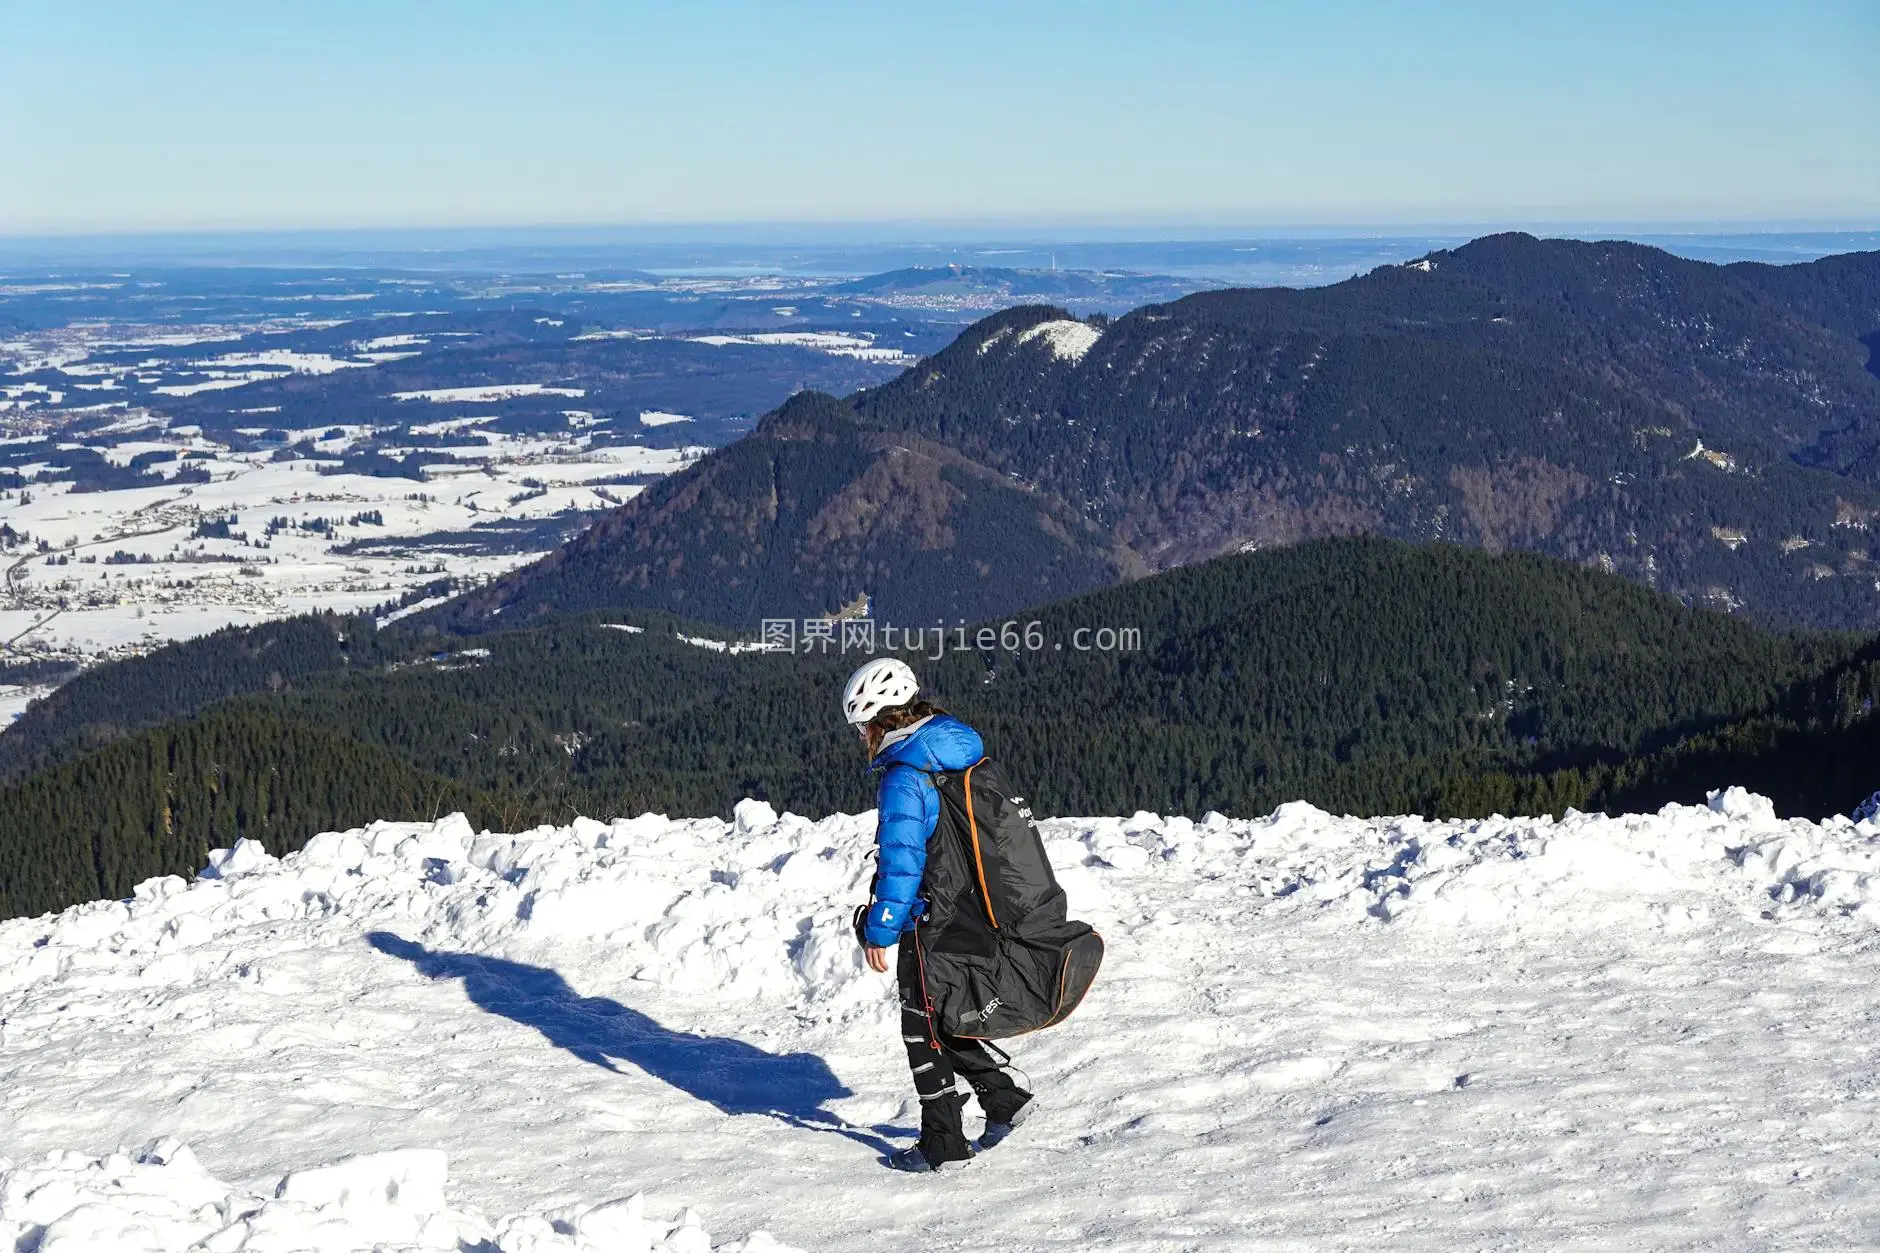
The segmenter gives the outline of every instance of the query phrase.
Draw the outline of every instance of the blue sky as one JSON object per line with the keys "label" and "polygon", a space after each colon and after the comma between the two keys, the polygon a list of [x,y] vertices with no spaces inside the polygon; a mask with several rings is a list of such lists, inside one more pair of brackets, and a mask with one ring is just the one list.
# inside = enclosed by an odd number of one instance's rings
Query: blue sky
{"label": "blue sky", "polygon": [[1880,0],[1405,3],[1323,0],[1313,3],[892,2],[424,3],[0,0],[0,233],[411,225],[694,222],[894,222],[1186,227],[1614,222],[1880,222]]}

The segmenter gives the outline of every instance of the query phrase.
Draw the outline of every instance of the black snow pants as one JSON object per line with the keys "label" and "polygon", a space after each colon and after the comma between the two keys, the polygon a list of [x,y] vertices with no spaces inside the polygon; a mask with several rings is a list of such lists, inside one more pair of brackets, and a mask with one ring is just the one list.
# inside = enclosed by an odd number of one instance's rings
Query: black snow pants
{"label": "black snow pants", "polygon": [[1006,1069],[1010,1058],[988,1042],[951,1036],[943,1032],[928,1009],[914,936],[908,933],[900,942],[897,968],[901,1007],[901,1030],[922,1112],[919,1146],[925,1159],[934,1164],[967,1158],[973,1153],[963,1132],[962,1113],[967,1094],[959,1090],[955,1077],[962,1080],[977,1098],[988,1121],[1008,1121],[1032,1096],[1017,1085]]}

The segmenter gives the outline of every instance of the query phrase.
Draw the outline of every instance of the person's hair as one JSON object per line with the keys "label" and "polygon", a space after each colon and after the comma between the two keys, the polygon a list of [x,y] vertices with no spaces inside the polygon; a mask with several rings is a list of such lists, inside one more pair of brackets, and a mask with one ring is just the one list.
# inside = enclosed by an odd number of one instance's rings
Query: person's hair
{"label": "person's hair", "polygon": [[905,704],[884,709],[877,713],[866,726],[883,734],[890,733],[932,716],[945,715],[947,710],[929,701],[917,699]]}

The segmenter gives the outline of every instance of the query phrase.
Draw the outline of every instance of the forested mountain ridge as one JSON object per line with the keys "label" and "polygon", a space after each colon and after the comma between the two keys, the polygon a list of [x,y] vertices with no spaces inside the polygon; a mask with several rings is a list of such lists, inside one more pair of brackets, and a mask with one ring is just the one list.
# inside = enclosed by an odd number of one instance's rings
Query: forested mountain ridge
{"label": "forested mountain ridge", "polygon": [[797,394],[748,436],[652,488],[543,561],[427,615],[425,621],[446,626],[510,626],[520,617],[611,608],[661,609],[722,624],[754,625],[762,618],[799,618],[832,612],[866,590],[903,622],[988,618],[1109,583],[1131,570],[1130,558],[1101,529],[1056,501],[919,434],[869,430],[847,404],[819,392]]}
{"label": "forested mountain ridge", "polygon": [[358,618],[312,615],[244,627],[230,627],[195,639],[174,643],[149,654],[89,669],[32,704],[0,740],[0,784],[115,741],[155,723],[188,714],[226,698],[250,692],[286,690],[313,676],[357,663],[370,668],[421,657],[425,642],[407,633],[377,631],[370,616]]}
{"label": "forested mountain ridge", "polygon": [[[1689,607],[1613,576],[1537,556],[1364,539],[1319,541],[1192,565],[1038,608],[1025,638],[913,660],[927,692],[982,729],[996,754],[1047,812],[1261,813],[1300,797],[1339,812],[1471,815],[1698,799],[1775,754],[1765,785],[1788,813],[1842,810],[1869,787],[1880,662],[1858,636],[1767,631],[1744,619]],[[71,716],[27,729],[56,764],[0,789],[0,912],[28,912],[123,889],[144,874],[193,871],[205,848],[251,834],[280,852],[321,831],[457,808],[502,827],[645,812],[722,813],[747,794],[808,814],[867,809],[871,786],[835,699],[857,653],[727,653],[688,640],[701,628],[639,611],[556,618],[479,637],[474,648],[438,653],[424,636],[359,620],[319,619],[298,632],[308,663],[286,684],[250,667],[215,670],[244,692],[203,707],[152,684],[121,722],[146,728],[74,757]],[[1133,647],[1080,649],[1078,630],[1107,626],[1136,630]]]}
{"label": "forested mountain ridge", "polygon": [[[1604,565],[1687,598],[1742,603],[1773,618],[1850,625],[1872,621],[1876,600],[1866,569],[1865,528],[1875,506],[1873,447],[1880,438],[1880,384],[1852,327],[1880,334],[1880,253],[1792,267],[1714,267],[1644,247],[1498,236],[1323,289],[1210,292],[1119,318],[1077,358],[1019,348],[1021,318],[1050,319],[1044,311],[989,320],[896,381],[858,396],[857,407],[876,426],[917,429],[1065,500],[1106,525],[1156,569],[1235,547],[1360,531],[1534,550]],[[1857,587],[1818,586],[1846,573]]]}
{"label": "forested mountain ridge", "polygon": [[734,571],[742,596],[714,589],[732,556],[659,564],[608,552],[611,541],[643,550],[650,518],[675,531],[713,528],[725,516],[761,514],[801,485],[816,500],[840,491],[812,486],[837,458],[707,483],[715,469],[655,487],[578,545],[579,561],[552,558],[434,619],[476,630],[502,605],[560,609],[645,604],[750,627],[766,604],[843,603],[866,590],[895,622],[1003,612],[971,582],[897,570],[902,552],[945,552],[949,571],[996,565],[995,590],[1046,553],[1055,593],[1243,549],[1353,533],[1532,550],[1610,569],[1691,602],[1746,610],[1774,623],[1842,627],[1880,625],[1870,528],[1880,515],[1880,381],[1869,362],[1880,348],[1880,252],[1788,266],[1691,262],[1645,246],[1498,235],[1325,288],[1215,291],[1089,323],[1050,308],[1016,308],[986,319],[893,382],[819,408],[831,424],[850,411],[859,431],[926,440],[1032,494],[1029,502],[1091,560],[1070,560],[1057,544],[978,547],[968,528],[921,529],[918,510],[877,515],[867,557],[825,562],[780,529],[765,552],[770,584]]}

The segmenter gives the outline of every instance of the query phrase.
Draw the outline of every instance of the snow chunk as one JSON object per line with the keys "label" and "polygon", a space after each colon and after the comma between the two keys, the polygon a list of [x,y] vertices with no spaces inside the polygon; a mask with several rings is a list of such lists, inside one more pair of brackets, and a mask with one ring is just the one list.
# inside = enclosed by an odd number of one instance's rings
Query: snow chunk
{"label": "snow chunk", "polygon": [[1768,825],[1776,822],[1773,804],[1769,799],[1749,792],[1737,785],[1719,791],[1715,790],[1708,792],[1708,808],[1714,812],[1731,818],[1760,825]]}
{"label": "snow chunk", "polygon": [[350,1209],[402,1207],[430,1214],[445,1209],[443,1191],[447,1172],[445,1154],[436,1150],[405,1150],[356,1157],[330,1166],[290,1173],[282,1179],[276,1190],[276,1197],[314,1207],[333,1206]]}
{"label": "snow chunk", "polygon": [[209,863],[202,873],[202,877],[208,879],[226,879],[263,869],[275,861],[258,841],[241,837],[232,849],[222,849],[212,850],[209,855]]}
{"label": "snow chunk", "polygon": [[[266,1198],[233,1187],[210,1176],[186,1145],[169,1138],[153,1141],[134,1157],[121,1151],[98,1159],[63,1151],[14,1167],[0,1158],[0,1250],[31,1249],[38,1253],[341,1253],[377,1249],[458,1251],[470,1247],[505,1253],[710,1253],[710,1238],[696,1212],[687,1208],[674,1223],[648,1220],[641,1195],[552,1213],[507,1216],[492,1224],[473,1211],[451,1209],[444,1196],[446,1156],[437,1150],[405,1150],[361,1156],[324,1167],[290,1172]],[[793,1253],[761,1230],[721,1249],[761,1253]]]}
{"label": "snow chunk", "polygon": [[734,822],[739,833],[747,835],[755,831],[767,829],[777,824],[778,816],[774,808],[768,803],[761,800],[747,798],[734,805]]}
{"label": "snow chunk", "polygon": [[581,1215],[574,1224],[575,1234],[585,1241],[599,1248],[637,1251],[649,1248],[650,1234],[646,1229],[643,1194],[635,1193],[631,1197],[602,1204]]}

